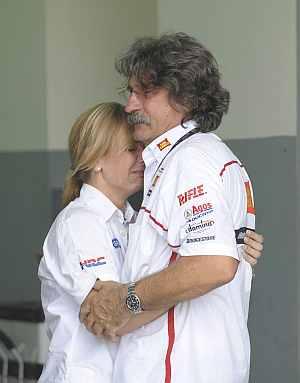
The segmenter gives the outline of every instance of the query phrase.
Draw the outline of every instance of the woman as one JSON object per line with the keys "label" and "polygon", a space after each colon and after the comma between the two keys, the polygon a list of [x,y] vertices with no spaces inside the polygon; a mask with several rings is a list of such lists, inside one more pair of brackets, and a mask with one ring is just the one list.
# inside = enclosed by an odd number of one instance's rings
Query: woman
{"label": "woman", "polygon": [[[97,338],[86,330],[79,320],[80,306],[88,295],[93,293],[93,288],[97,279],[119,281],[123,260],[127,246],[128,226],[135,220],[135,213],[127,201],[128,197],[142,188],[144,167],[141,155],[142,148],[134,142],[127,121],[127,117],[122,105],[115,103],[104,103],[91,108],[80,116],[72,127],[69,139],[69,148],[71,160],[71,171],[65,183],[63,198],[65,207],[57,217],[50,230],[45,241],[43,250],[44,254],[39,269],[39,274],[42,284],[42,299],[46,322],[50,339],[49,355],[39,382],[100,382],[111,383],[114,358],[117,350],[117,344],[103,338]],[[121,334],[134,328],[155,317],[158,313],[150,313],[148,317],[143,315],[133,319]],[[254,255],[259,256],[260,252],[255,251]]]}

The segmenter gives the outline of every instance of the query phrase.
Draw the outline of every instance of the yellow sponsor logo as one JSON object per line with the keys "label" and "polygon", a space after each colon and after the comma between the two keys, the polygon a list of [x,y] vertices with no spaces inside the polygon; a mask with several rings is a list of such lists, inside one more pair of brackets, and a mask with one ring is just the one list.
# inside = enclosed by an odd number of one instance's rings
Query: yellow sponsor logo
{"label": "yellow sponsor logo", "polygon": [[167,147],[171,145],[171,144],[167,138],[166,138],[158,144],[157,145],[160,150],[161,151],[165,149]]}

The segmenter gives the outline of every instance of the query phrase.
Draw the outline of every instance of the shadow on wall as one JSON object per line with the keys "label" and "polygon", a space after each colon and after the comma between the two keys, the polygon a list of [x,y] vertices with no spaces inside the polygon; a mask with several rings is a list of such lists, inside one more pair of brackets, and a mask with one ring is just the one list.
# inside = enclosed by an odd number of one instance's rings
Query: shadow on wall
{"label": "shadow on wall", "polygon": [[0,192],[0,209],[1,213],[0,228],[1,237],[0,246],[1,267],[0,272],[0,302],[39,300],[39,292],[40,288],[37,276],[37,259],[36,254],[40,252],[43,239],[48,230],[51,219],[50,192],[48,174],[48,158],[46,152],[1,152],[0,157],[0,170],[2,177]]}
{"label": "shadow on wall", "polygon": [[253,182],[256,208],[257,230],[265,236],[264,255],[256,269],[256,276],[253,283],[249,317],[249,328],[251,337],[252,353],[250,383],[270,382],[274,383],[289,382],[297,382],[297,326],[297,287],[296,204],[296,137],[271,137],[269,138],[245,140],[232,140],[227,142],[244,164]]}

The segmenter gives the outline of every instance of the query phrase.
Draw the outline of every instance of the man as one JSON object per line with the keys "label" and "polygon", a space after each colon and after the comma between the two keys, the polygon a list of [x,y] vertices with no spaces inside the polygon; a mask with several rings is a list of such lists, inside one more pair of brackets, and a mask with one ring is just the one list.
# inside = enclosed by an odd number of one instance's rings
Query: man
{"label": "man", "polygon": [[126,110],[134,127],[135,139],[147,145],[142,155],[145,163],[144,200],[136,222],[131,228],[129,246],[124,264],[123,277],[124,284],[109,282],[99,284],[98,292],[83,306],[82,317],[88,312],[85,322],[95,334],[114,335],[117,327],[127,322],[129,317],[144,311],[169,311],[156,320],[122,337],[115,367],[114,382],[119,383],[184,383],[247,383],[249,375],[250,352],[247,320],[252,271],[241,255],[241,248],[246,229],[254,229],[254,208],[251,183],[243,166],[230,150],[212,131],[218,128],[229,104],[229,93],[220,85],[220,76],[216,61],[209,51],[193,38],[183,33],[176,33],[154,38],[138,39],[117,63],[117,69],[128,81],[129,96]]}

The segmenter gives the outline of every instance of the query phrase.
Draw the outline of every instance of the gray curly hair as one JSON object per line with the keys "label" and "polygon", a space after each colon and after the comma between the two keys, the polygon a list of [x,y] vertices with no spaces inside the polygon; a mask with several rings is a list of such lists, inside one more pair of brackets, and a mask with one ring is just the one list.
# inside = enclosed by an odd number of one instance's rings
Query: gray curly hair
{"label": "gray curly hair", "polygon": [[208,132],[213,131],[219,127],[223,116],[228,110],[230,99],[230,93],[221,86],[218,65],[212,54],[200,43],[194,38],[184,33],[180,32],[171,34],[165,34],[158,38],[146,37],[138,39],[134,42],[125,54],[116,60],[116,70],[128,80],[133,77],[145,91],[161,87],[168,90],[170,102],[183,106],[188,111],[183,122],[193,118],[201,132]]}

